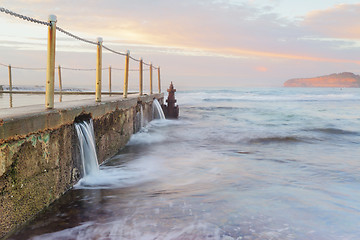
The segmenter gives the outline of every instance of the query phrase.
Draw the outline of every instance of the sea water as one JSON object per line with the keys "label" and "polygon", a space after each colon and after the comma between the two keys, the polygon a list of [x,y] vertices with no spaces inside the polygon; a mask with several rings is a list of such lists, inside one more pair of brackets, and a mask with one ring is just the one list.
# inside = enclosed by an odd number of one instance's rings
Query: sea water
{"label": "sea water", "polygon": [[100,168],[99,177],[70,191],[29,225],[9,239],[206,239],[312,239],[317,240],[360,239],[360,89],[323,89],[278,88],[274,89],[256,89],[180,91],[176,95],[180,108],[180,120],[154,120],[132,137],[126,148]]}

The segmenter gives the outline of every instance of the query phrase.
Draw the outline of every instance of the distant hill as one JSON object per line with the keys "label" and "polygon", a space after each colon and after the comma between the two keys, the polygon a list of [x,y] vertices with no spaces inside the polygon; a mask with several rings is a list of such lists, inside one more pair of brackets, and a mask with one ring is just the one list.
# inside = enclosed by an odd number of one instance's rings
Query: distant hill
{"label": "distant hill", "polygon": [[300,78],[287,80],[284,84],[284,87],[326,87],[349,88],[359,88],[360,86],[360,75],[356,75],[352,73],[348,72],[345,72],[341,73],[336,73],[329,75],[311,78]]}

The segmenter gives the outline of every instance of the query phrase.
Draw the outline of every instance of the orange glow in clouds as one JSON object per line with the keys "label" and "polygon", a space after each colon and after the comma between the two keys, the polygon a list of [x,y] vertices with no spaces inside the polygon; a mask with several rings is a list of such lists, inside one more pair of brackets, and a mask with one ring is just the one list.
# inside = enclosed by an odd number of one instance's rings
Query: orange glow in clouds
{"label": "orange glow in clouds", "polygon": [[360,65],[360,61],[359,61],[344,59],[325,58],[309,56],[290,54],[279,53],[271,52],[256,51],[252,50],[240,49],[231,48],[233,49],[224,49],[224,51],[231,53],[235,53],[239,55],[252,56],[264,57],[275,58],[291,59],[296,60],[304,60],[322,62],[345,63],[355,63]]}
{"label": "orange glow in clouds", "polygon": [[255,71],[262,72],[267,72],[268,70],[269,69],[263,66],[259,66],[255,68],[257,70]]}

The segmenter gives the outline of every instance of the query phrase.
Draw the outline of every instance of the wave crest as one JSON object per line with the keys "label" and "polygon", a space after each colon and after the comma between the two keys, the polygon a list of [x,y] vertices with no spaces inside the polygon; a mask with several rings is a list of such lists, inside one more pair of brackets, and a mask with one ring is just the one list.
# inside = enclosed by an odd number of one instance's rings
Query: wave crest
{"label": "wave crest", "polygon": [[298,137],[292,136],[272,136],[270,137],[262,137],[256,138],[249,140],[249,143],[254,144],[263,144],[280,143],[290,143],[307,142],[303,139]]}

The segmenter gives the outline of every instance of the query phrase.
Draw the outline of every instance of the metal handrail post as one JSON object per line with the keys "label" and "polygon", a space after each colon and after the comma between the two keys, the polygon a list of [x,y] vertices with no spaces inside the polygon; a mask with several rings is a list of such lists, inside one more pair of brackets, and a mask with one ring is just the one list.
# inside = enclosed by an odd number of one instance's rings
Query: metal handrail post
{"label": "metal handrail post", "polygon": [[153,74],[152,69],[153,71],[152,63],[150,63],[150,95],[153,94],[152,82],[153,78],[152,80],[153,77]]}
{"label": "metal handrail post", "polygon": [[12,76],[11,65],[8,66],[9,81],[9,91],[12,92]]}
{"label": "metal handrail post", "polygon": [[54,85],[55,63],[55,58],[56,36],[56,27],[57,17],[54,15],[50,15],[48,19],[49,23],[48,30],[48,35],[47,56],[47,64],[46,85],[46,90],[45,105],[47,109],[51,109],[54,108]]}
{"label": "metal handrail post", "polygon": [[96,98],[96,102],[101,102],[101,93],[102,69],[102,46],[103,40],[100,36],[97,40],[97,56],[96,75],[96,94],[95,92]]}
{"label": "metal handrail post", "polygon": [[158,66],[157,70],[158,68],[158,88],[160,94],[161,92],[161,86],[160,71],[160,67]]}
{"label": "metal handrail post", "polygon": [[139,67],[139,95],[142,96],[143,94],[143,60],[144,59],[140,58]]}
{"label": "metal handrail post", "polygon": [[111,87],[112,83],[111,74],[111,66],[109,66],[109,96],[111,96],[112,91]]}
{"label": "metal handrail post", "polygon": [[130,51],[127,51],[125,62],[125,67],[124,78],[124,82],[123,97],[126,98],[127,98],[128,90],[128,85],[129,69],[129,63]]}
{"label": "metal handrail post", "polygon": [[61,71],[61,67],[59,64],[58,69],[58,74],[59,84],[59,88],[60,94],[59,101],[62,102],[62,84]]}

